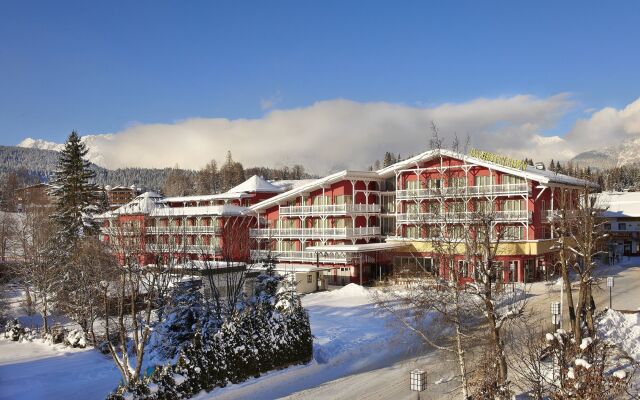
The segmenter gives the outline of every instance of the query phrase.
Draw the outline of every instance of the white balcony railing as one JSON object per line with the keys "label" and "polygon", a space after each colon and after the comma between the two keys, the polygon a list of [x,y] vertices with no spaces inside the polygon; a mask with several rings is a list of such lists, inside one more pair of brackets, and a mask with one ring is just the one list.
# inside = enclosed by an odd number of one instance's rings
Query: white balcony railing
{"label": "white balcony railing", "polygon": [[350,238],[376,236],[380,235],[380,227],[361,227],[357,228],[276,228],[250,229],[250,236],[257,238],[279,238],[283,237],[300,238]]}
{"label": "white balcony railing", "polygon": [[414,199],[449,197],[479,196],[489,194],[511,195],[524,194],[530,192],[530,186],[526,183],[520,183],[516,184],[507,184],[483,186],[454,187],[432,188],[410,189],[396,190],[396,196],[399,200]]}
{"label": "white balcony railing", "polygon": [[185,233],[189,234],[194,233],[203,233],[220,234],[222,229],[218,226],[156,226],[154,227],[147,227],[146,230],[148,234],[180,234]]}
{"label": "white balcony railing", "polygon": [[[447,223],[452,223],[479,220],[483,215],[473,212],[450,212],[448,213],[404,213],[396,214],[397,222],[400,223],[436,223],[440,222]],[[530,211],[523,210],[521,211],[497,211],[485,214],[496,221],[509,222],[507,221],[522,222],[531,221],[532,215]]]}
{"label": "white balcony railing", "polygon": [[280,215],[327,215],[346,214],[369,213],[379,213],[381,208],[379,204],[335,204],[331,205],[316,205],[294,206],[280,206],[279,211]]}
{"label": "white balcony railing", "polygon": [[274,250],[270,251],[266,250],[251,250],[251,259],[258,260],[268,256],[269,254],[280,262],[283,261],[288,261],[314,263],[318,260],[322,263],[347,263],[348,259],[345,253],[330,254],[328,255],[321,254],[317,259],[316,253],[305,251],[280,251]]}
{"label": "white balcony railing", "polygon": [[[563,210],[556,209],[554,210],[546,210],[543,215],[548,220],[557,220],[561,219],[563,214]],[[578,215],[578,210],[573,209],[569,209],[564,211],[565,214],[567,218],[576,218]]]}
{"label": "white balcony railing", "polygon": [[166,244],[148,243],[146,246],[146,250],[149,252],[164,253],[183,253],[209,255],[219,254],[221,250],[219,246],[213,245],[192,245],[170,244]]}

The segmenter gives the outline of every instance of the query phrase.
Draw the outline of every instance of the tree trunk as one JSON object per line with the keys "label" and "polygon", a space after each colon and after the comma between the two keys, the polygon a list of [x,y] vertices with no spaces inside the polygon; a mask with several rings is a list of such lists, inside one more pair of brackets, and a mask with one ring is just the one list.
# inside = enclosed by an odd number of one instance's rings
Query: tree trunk
{"label": "tree trunk", "polygon": [[569,311],[570,328],[575,334],[576,320],[576,314],[574,306],[571,284],[569,277],[568,267],[563,259],[561,268],[562,272],[563,283],[565,286],[565,294],[568,311]]}

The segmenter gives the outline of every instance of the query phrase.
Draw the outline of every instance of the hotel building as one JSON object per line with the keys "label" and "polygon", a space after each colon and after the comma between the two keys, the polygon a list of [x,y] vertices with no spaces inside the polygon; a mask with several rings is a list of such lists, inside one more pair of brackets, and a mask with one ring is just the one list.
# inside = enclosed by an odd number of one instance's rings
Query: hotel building
{"label": "hotel building", "polygon": [[[172,240],[188,246],[210,246],[214,258],[224,239],[217,221],[233,218],[248,220],[246,234],[251,244],[250,256],[257,261],[270,254],[277,259],[279,269],[305,276],[310,289],[328,284],[367,283],[392,273],[421,269],[445,276],[449,267],[439,261],[434,245],[436,240],[470,231],[480,212],[489,211],[500,238],[496,259],[499,279],[506,282],[528,282],[541,279],[548,273],[555,257],[553,222],[561,205],[559,198],[572,200],[561,203],[569,208],[577,202],[581,191],[592,183],[484,152],[473,152],[467,155],[445,150],[432,150],[376,171],[342,171],[292,187],[288,190],[255,176],[227,193],[203,196],[155,199],[153,211],[138,213],[148,233],[160,235],[165,227],[180,226],[185,234],[173,234],[174,239],[149,237],[149,245]],[[131,218],[126,205],[106,220],[113,221]],[[456,261],[469,279],[473,279],[473,269],[464,265],[464,255],[462,250]],[[188,252],[190,259],[202,258],[203,252]]]}

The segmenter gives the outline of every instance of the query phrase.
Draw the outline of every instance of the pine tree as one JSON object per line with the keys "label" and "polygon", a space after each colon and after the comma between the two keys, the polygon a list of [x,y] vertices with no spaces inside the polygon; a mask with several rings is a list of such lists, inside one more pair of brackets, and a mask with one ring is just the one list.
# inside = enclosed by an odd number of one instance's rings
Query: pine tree
{"label": "pine tree", "polygon": [[98,187],[91,181],[95,178],[95,172],[90,169],[90,163],[85,159],[88,149],[74,130],[68,138],[60,155],[51,193],[56,199],[56,210],[52,217],[58,225],[60,238],[65,245],[72,245],[83,235],[92,235],[98,232],[98,225],[93,216],[99,209]]}

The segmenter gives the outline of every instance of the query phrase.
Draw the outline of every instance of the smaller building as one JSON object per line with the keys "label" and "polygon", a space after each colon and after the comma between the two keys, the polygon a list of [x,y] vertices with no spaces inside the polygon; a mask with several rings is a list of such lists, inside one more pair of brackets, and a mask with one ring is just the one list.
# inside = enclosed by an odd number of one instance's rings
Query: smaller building
{"label": "smaller building", "polygon": [[53,196],[49,194],[50,190],[52,189],[52,185],[45,183],[40,183],[28,186],[16,190],[16,207],[18,212],[22,212],[30,206],[51,206],[56,203]]}
{"label": "smaller building", "polygon": [[108,184],[104,189],[107,195],[107,199],[111,210],[114,210],[130,202],[142,193],[141,189],[133,185],[129,187],[121,186],[110,187]]}
{"label": "smaller building", "polygon": [[605,225],[605,229],[609,234],[609,257],[614,262],[622,256],[636,256],[640,255],[640,192],[605,192],[600,195],[599,200],[600,205],[607,208],[603,214],[607,221]]}

